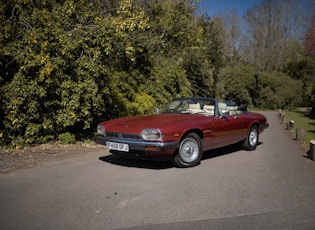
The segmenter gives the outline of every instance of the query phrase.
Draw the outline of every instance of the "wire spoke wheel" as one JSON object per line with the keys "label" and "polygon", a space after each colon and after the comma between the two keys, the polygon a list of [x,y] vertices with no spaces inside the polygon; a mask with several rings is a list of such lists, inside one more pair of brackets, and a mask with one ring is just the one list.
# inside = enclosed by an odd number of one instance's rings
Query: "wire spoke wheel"
{"label": "wire spoke wheel", "polygon": [[186,138],[180,145],[179,150],[179,154],[182,160],[188,163],[192,162],[197,159],[197,158],[199,154],[199,146],[196,140],[192,138]]}
{"label": "wire spoke wheel", "polygon": [[172,162],[175,166],[180,167],[190,167],[195,166],[199,163],[202,156],[202,149],[201,140],[198,134],[194,133],[188,133],[183,139],[180,143],[180,145],[178,149],[178,153],[176,154],[172,160]]}

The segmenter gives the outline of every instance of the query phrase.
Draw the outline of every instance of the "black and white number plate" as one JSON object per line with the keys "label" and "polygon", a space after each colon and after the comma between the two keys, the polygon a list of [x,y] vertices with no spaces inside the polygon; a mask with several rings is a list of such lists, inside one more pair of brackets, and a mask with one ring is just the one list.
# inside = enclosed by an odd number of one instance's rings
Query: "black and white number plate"
{"label": "black and white number plate", "polygon": [[129,152],[129,145],[127,144],[112,142],[106,142],[106,146],[110,149],[121,151]]}

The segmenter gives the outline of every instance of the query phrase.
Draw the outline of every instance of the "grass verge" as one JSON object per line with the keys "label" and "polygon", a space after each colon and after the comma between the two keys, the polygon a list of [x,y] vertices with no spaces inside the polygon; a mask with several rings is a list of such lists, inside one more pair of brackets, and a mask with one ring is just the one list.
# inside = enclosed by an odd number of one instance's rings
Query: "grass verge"
{"label": "grass verge", "polygon": [[288,120],[294,120],[294,124],[295,130],[294,130],[296,133],[296,128],[301,128],[305,130],[305,145],[308,145],[310,140],[315,140],[315,118],[312,118],[310,117],[308,112],[292,111],[286,111],[286,116]]}

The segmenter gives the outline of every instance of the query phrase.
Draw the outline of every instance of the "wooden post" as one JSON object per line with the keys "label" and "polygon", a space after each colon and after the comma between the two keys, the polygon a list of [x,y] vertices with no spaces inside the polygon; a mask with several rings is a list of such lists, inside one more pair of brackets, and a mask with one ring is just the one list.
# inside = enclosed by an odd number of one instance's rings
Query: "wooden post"
{"label": "wooden post", "polygon": [[297,128],[296,131],[296,140],[299,141],[304,141],[305,139],[305,129],[301,128]]}
{"label": "wooden post", "polygon": [[280,113],[279,117],[280,119],[281,124],[283,124],[286,118],[285,115],[285,113]]}
{"label": "wooden post", "polygon": [[287,123],[287,119],[285,115],[283,115],[282,118],[281,122],[282,124],[286,124]]}
{"label": "wooden post", "polygon": [[286,122],[287,131],[288,130],[292,130],[294,127],[294,120],[290,120],[290,122]]}
{"label": "wooden post", "polygon": [[278,117],[281,119],[282,109],[279,109]]}
{"label": "wooden post", "polygon": [[310,151],[308,153],[309,158],[314,161],[315,159],[315,140],[311,140],[310,143]]}

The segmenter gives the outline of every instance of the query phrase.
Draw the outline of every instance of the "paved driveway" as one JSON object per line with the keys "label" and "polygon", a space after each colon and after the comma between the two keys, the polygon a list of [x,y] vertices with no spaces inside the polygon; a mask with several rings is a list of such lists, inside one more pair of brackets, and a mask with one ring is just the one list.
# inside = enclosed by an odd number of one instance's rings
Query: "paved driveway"
{"label": "paved driveway", "polygon": [[315,229],[315,163],[306,158],[306,154],[280,124],[276,112],[264,112],[271,126],[260,137],[260,144],[254,152],[239,150],[234,146],[204,153],[204,158],[197,167],[182,169],[174,168],[169,162],[151,162],[121,159],[111,156],[107,150],[91,150],[80,156],[47,164],[43,164],[36,168],[19,170],[6,174],[0,174],[0,229],[172,229],[311,229]]}

